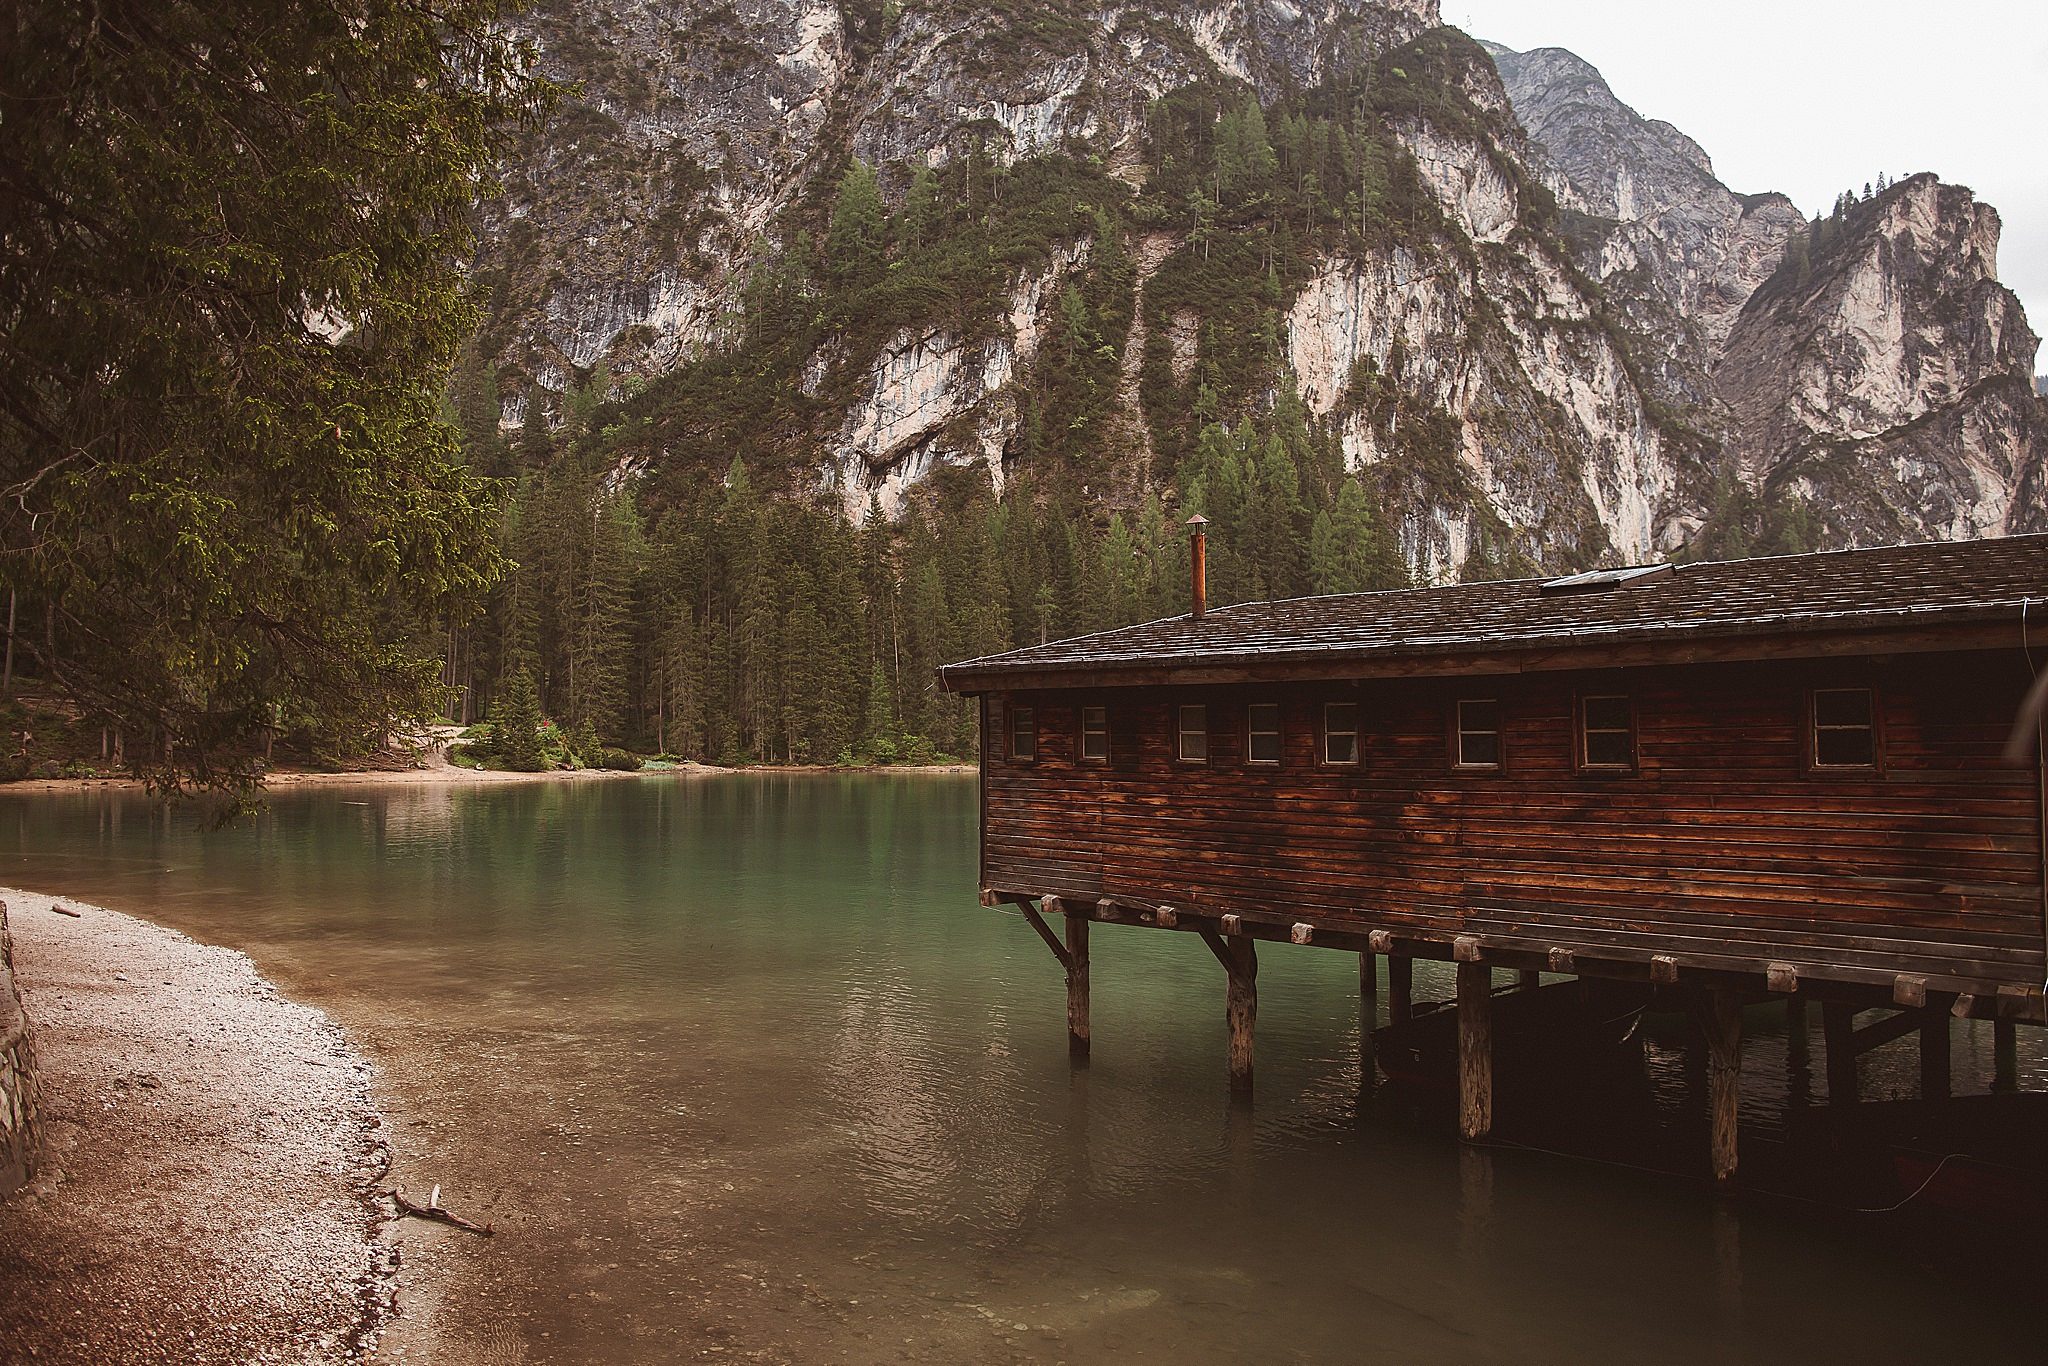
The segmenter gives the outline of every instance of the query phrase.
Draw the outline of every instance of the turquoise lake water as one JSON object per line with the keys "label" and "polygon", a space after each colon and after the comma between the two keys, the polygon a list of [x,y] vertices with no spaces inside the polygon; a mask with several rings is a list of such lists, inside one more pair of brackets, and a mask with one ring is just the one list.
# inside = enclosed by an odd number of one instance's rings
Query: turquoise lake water
{"label": "turquoise lake water", "polygon": [[[974,779],[925,775],[737,775],[571,783],[334,787],[280,793],[262,816],[213,834],[116,792],[0,795],[0,882],[75,895],[244,950],[285,989],[330,1011],[380,1066],[401,1179],[502,1230],[489,1243],[429,1229],[410,1236],[402,1346],[432,1328],[449,1361],[1641,1362],[2039,1360],[2043,1240],[2003,1241],[1760,1194],[1724,1198],[1683,1170],[1703,1142],[1701,1067],[1681,1020],[1655,1023],[1643,1066],[1626,1078],[1502,1088],[1499,1147],[1461,1148],[1442,1103],[1415,1103],[1361,1082],[1356,958],[1316,948],[1262,947],[1256,1104],[1229,1103],[1221,971],[1196,937],[1099,926],[1093,938],[1093,1061],[1069,1065],[1060,969],[1021,918],[977,907]],[[1819,1084],[1789,1060],[1781,1013],[1755,1010],[1745,1071],[1745,1136],[1766,1150]],[[1956,1089],[1988,1086],[1989,1026],[1956,1030]],[[1869,1093],[1911,1095],[1911,1040],[1866,1062]],[[2025,1086],[2048,1089],[2048,1070],[2026,1030]],[[1418,992],[1449,995],[1448,973],[1421,965]]]}

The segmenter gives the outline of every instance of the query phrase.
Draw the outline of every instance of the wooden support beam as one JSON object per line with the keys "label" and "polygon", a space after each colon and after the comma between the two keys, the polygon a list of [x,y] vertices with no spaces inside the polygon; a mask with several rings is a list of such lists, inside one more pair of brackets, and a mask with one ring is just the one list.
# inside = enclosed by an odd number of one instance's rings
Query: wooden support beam
{"label": "wooden support beam", "polygon": [[1154,913],[1155,923],[1162,928],[1172,929],[1177,927],[1179,922],[1177,910],[1170,906],[1160,906]]}
{"label": "wooden support beam", "polygon": [[1222,933],[1231,937],[1243,934],[1243,924],[1242,917],[1236,914],[1224,914],[1220,919]]}
{"label": "wooden support beam", "polygon": [[1480,961],[1482,954],[1481,942],[1476,936],[1462,935],[1454,939],[1452,946],[1452,956],[1454,961],[1463,963]]}
{"label": "wooden support beam", "polygon": [[1853,1034],[1854,1050],[1858,1056],[1915,1032],[1920,1026],[1922,1013],[1908,1010],[1899,1012],[1875,1023],[1855,1030]]}
{"label": "wooden support beam", "polygon": [[1228,973],[1236,971],[1236,965],[1232,954],[1225,940],[1215,931],[1205,926],[1199,926],[1198,932],[1204,943]]}
{"label": "wooden support beam", "polygon": [[1228,974],[1226,1009],[1229,1031],[1229,1067],[1231,1090],[1240,1095],[1249,1094],[1253,1085],[1254,1033],[1257,1010],[1257,967],[1256,942],[1248,938],[1234,938],[1227,943],[1236,966]]}
{"label": "wooden support beam", "polygon": [[[1064,969],[1071,971],[1071,964],[1067,949],[1047,924],[1038,910],[1027,903],[1021,905],[1024,916],[1051,950]],[[1054,900],[1048,897],[1048,902]]]}
{"label": "wooden support beam", "polygon": [[2001,1017],[1993,1022],[1994,1042],[1994,1075],[1992,1090],[1996,1093],[2010,1093],[2018,1091],[2017,1032],[2015,1021]]}
{"label": "wooden support beam", "polygon": [[1809,1050],[1807,1001],[1804,997],[1795,995],[1786,1000],[1786,1023],[1788,1042],[1788,1061],[1797,1068],[1805,1068],[1809,1062]]}
{"label": "wooden support beam", "polygon": [[1376,1005],[1378,993],[1378,981],[1377,956],[1369,950],[1359,954],[1359,987],[1362,1007],[1370,1009]]}
{"label": "wooden support beam", "polygon": [[1927,978],[1922,974],[1900,974],[1893,983],[1893,1003],[1903,1007],[1924,1007],[1927,1003]]}
{"label": "wooden support beam", "polygon": [[1460,1133],[1467,1141],[1486,1137],[1492,1124],[1493,1096],[1491,1014],[1491,969],[1477,962],[1460,962],[1456,967],[1459,1058]]}
{"label": "wooden support beam", "polygon": [[1951,1095],[1951,1052],[1948,1014],[1938,1009],[1923,1012],[1919,1033],[1919,1054],[1921,1099],[1926,1100],[1946,1100]]}
{"label": "wooden support beam", "polygon": [[1117,917],[1117,904],[1112,898],[1101,898],[1096,902],[1095,911],[1095,918],[1104,921],[1114,921]]}
{"label": "wooden support beam", "polygon": [[1858,1095],[1854,1017],[1855,1009],[1846,1003],[1827,1001],[1822,1008],[1829,1101],[1831,1105],[1848,1105],[1857,1103]]}
{"label": "wooden support beam", "polygon": [[1716,1181],[1730,1181],[1737,1167],[1737,1137],[1740,1093],[1741,1009],[1740,999],[1732,990],[1718,989],[1709,993],[1706,1017],[1709,1059],[1708,1082],[1711,1123],[1711,1167]]}
{"label": "wooden support beam", "polygon": [[1297,945],[1309,945],[1313,939],[1314,927],[1306,922],[1295,922],[1290,928],[1289,937],[1291,942]]}
{"label": "wooden support beam", "polygon": [[1082,912],[1070,911],[1066,916],[1067,1015],[1069,1034],[1070,1058],[1087,1059],[1090,1050],[1089,917]]}
{"label": "wooden support beam", "polygon": [[1567,948],[1554,946],[1547,949],[1546,960],[1550,971],[1555,973],[1572,974],[1576,972],[1575,952]]}
{"label": "wooden support beam", "polygon": [[1674,985],[1678,980],[1678,964],[1675,958],[1667,955],[1655,955],[1650,960],[1651,980],[1658,985]]}
{"label": "wooden support beam", "polygon": [[1412,958],[1403,955],[1388,957],[1389,1023],[1397,1026],[1412,1019]]}
{"label": "wooden support beam", "polygon": [[1517,983],[1520,988],[1526,990],[1533,990],[1541,985],[1541,972],[1537,970],[1523,969],[1516,972]]}
{"label": "wooden support beam", "polygon": [[1368,937],[1368,950],[1373,953],[1380,954],[1390,954],[1392,950],[1393,938],[1391,932],[1384,929],[1376,929],[1369,932]]}
{"label": "wooden support beam", "polygon": [[1798,973],[1795,965],[1781,962],[1773,962],[1766,968],[1766,983],[1769,990],[1775,993],[1789,993],[1796,992],[1798,988]]}

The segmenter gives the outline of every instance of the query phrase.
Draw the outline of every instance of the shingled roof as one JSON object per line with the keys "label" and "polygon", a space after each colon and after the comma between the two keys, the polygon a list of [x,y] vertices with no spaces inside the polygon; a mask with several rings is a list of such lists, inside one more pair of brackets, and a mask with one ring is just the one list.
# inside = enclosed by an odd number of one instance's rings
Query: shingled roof
{"label": "shingled roof", "polygon": [[1034,687],[1504,672],[1614,664],[1841,654],[1872,650],[2020,644],[2023,622],[2048,647],[2048,534],[1985,541],[1933,543],[1750,560],[1648,567],[1651,572],[1553,580],[1530,579],[1240,604],[965,661],[938,670],[942,688],[965,693]]}

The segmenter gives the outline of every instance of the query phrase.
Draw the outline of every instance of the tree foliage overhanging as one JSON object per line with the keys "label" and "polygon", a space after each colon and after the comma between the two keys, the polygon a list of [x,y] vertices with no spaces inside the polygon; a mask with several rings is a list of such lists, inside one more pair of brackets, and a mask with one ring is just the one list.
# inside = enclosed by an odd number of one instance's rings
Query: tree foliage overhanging
{"label": "tree foliage overhanging", "polygon": [[124,741],[127,762],[159,786],[233,787],[247,781],[263,734],[312,729],[339,746],[441,709],[437,664],[409,633],[435,611],[485,593],[497,571],[487,489],[465,465],[440,408],[442,377],[475,322],[459,272],[501,132],[544,109],[552,89],[532,74],[531,53],[503,32],[493,0],[106,0],[92,5],[13,5],[0,27],[0,593],[14,600],[16,661]]}

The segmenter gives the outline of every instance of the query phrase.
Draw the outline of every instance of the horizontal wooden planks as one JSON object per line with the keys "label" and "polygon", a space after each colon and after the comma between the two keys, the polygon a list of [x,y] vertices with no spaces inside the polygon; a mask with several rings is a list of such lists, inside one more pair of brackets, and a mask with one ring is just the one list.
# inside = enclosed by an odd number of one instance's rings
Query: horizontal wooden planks
{"label": "horizontal wooden planks", "polygon": [[[1214,907],[1238,906],[1372,923],[1417,916],[1436,926],[1542,924],[1590,949],[1637,952],[1661,936],[1693,952],[1718,942],[1826,956],[1867,973],[1893,954],[2014,981],[2042,961],[2040,801],[2036,774],[1999,767],[1996,755],[2028,679],[2017,657],[1975,657],[1655,669],[1520,678],[1032,695],[1039,731],[1036,762],[1010,762],[995,745],[985,768],[984,864],[991,884]],[[1803,762],[1806,691],[1813,686],[1872,686],[1879,703],[1882,768],[1866,772],[1811,772]],[[1591,693],[1629,695],[1635,711],[1639,771],[1618,775],[1574,770],[1574,699]],[[1449,765],[1451,703],[1472,695],[1499,699],[1506,758],[1500,772],[1457,772]],[[1267,699],[1281,703],[1284,763],[1274,768],[1241,762],[1243,706]],[[1358,765],[1318,764],[1323,702],[1356,702],[1364,724]],[[1210,762],[1182,765],[1171,754],[1174,708],[1188,700],[1209,707]],[[1078,706],[1109,708],[1112,755],[1104,764],[1073,761]],[[991,696],[991,727],[999,735],[1005,699]]]}

